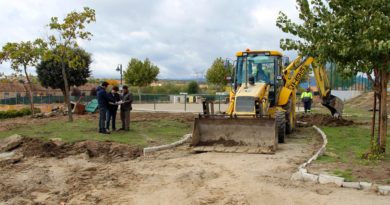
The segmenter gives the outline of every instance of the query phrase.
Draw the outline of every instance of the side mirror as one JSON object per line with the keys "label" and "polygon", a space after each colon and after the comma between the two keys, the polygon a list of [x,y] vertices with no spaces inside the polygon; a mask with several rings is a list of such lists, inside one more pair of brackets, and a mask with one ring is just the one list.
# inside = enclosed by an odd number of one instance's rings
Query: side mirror
{"label": "side mirror", "polygon": [[284,67],[287,67],[290,63],[289,57],[285,56],[283,56],[282,59],[282,63]]}

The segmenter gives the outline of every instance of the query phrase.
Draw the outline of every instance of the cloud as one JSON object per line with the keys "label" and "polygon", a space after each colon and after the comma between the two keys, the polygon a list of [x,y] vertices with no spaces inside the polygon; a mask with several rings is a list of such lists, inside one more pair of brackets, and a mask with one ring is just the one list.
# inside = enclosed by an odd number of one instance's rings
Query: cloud
{"label": "cloud", "polygon": [[[46,1],[41,0],[7,1],[2,0],[0,4],[0,25],[2,29],[1,33],[0,46],[10,41],[24,41],[47,36],[48,30],[45,26],[49,23],[50,17],[57,16],[61,19],[69,12],[76,10],[80,11],[85,5],[96,10],[97,21],[86,28],[94,34],[90,42],[83,41],[80,45],[93,55],[93,62],[91,66],[94,77],[102,77],[119,78],[119,74],[114,70],[118,64],[126,65],[131,58],[143,59],[148,58],[161,69],[159,78],[186,78],[193,77],[195,73],[205,71],[217,57],[234,58],[235,52],[248,48],[255,49],[274,49],[279,50],[279,39],[287,36],[275,26],[276,18],[279,11],[283,11],[290,17],[297,20],[297,13],[294,0],[283,0],[275,1],[257,0],[231,1],[215,0],[211,1],[201,0],[194,1],[188,0],[153,0],[149,1],[123,0],[110,1],[106,0],[95,1],[85,0],[74,0],[62,1],[58,0]],[[0,72],[10,73],[9,64],[0,64]],[[294,52],[285,53],[294,57]],[[34,73],[34,68],[29,69]]]}

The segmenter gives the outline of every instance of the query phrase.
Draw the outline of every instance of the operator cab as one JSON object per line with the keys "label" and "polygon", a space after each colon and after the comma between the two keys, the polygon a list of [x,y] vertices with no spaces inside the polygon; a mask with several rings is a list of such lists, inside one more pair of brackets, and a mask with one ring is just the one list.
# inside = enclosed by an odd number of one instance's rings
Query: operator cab
{"label": "operator cab", "polygon": [[248,87],[250,84],[250,80],[253,80],[255,85],[262,84],[269,85],[269,98],[270,106],[274,106],[277,101],[275,93],[278,88],[281,87],[283,82],[277,79],[281,75],[282,71],[282,53],[275,51],[252,51],[248,50],[245,52],[239,52],[236,54],[237,58],[236,66],[234,72],[234,90],[236,90],[242,86]]}

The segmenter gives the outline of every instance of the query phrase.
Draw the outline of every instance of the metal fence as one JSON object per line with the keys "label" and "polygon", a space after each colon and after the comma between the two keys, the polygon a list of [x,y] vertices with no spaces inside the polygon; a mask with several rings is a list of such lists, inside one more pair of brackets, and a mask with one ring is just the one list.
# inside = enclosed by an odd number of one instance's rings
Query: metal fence
{"label": "metal fence", "polygon": [[372,90],[372,82],[368,79],[367,74],[363,73],[358,73],[358,74],[354,76],[346,77],[341,76],[339,71],[337,71],[337,66],[333,63],[331,63],[327,65],[328,80],[329,79],[332,90],[353,90],[364,91],[368,91]]}
{"label": "metal fence", "polygon": [[[133,93],[133,104],[152,104],[157,103],[155,104],[164,103],[200,103],[201,99],[206,99],[222,103],[226,103],[228,100],[228,94],[220,95],[211,95],[201,94],[191,95],[169,94],[144,94],[138,95],[137,93]],[[56,96],[51,95],[47,96],[34,96],[32,101],[36,104],[57,104],[64,103],[64,96]],[[9,105],[30,104],[30,98],[23,93],[21,94],[24,96],[8,97],[0,99],[0,104]],[[71,101],[79,101],[82,103],[86,103],[96,98],[96,96],[71,96]],[[5,94],[0,92],[0,98]]]}

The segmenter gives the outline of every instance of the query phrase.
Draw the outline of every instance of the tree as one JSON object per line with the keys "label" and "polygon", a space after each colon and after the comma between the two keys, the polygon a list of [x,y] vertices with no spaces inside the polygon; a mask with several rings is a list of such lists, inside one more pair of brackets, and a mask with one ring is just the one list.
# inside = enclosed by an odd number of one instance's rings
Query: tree
{"label": "tree", "polygon": [[207,71],[206,76],[206,80],[209,84],[216,85],[218,90],[221,91],[225,90],[224,89],[224,85],[225,87],[228,82],[227,77],[231,75],[231,65],[228,66],[228,68],[225,68],[224,64],[224,60],[221,58],[216,58],[210,68]]}
{"label": "tree", "polygon": [[27,66],[35,66],[38,61],[41,57],[42,53],[46,47],[46,44],[41,39],[37,39],[33,42],[29,41],[25,42],[15,43],[7,43],[3,47],[1,52],[0,50],[0,64],[4,61],[11,61],[11,67],[17,74],[22,72],[21,66],[22,67],[26,79],[29,86],[28,88],[25,86],[26,93],[28,93],[32,115],[34,115],[34,106],[32,88],[32,83],[29,75],[27,71]]}
{"label": "tree", "polygon": [[[292,22],[284,13],[280,12],[276,25],[284,31],[300,38],[298,39],[281,39],[281,48],[289,50],[298,50],[301,55],[309,55],[315,57],[318,63],[332,62],[336,63],[339,75],[346,76],[353,76],[360,72],[366,73],[368,77],[373,83],[375,95],[373,106],[374,108],[371,131],[371,151],[367,156],[371,154],[384,154],[386,146],[387,124],[387,110],[386,106],[387,92],[387,84],[389,80],[390,61],[390,4],[385,0],[354,0],[350,1],[332,0],[324,2],[321,0],[314,0],[310,3],[306,0],[297,0],[299,16],[304,23],[300,24]],[[376,103],[376,99],[379,101],[378,136],[375,135]]]}
{"label": "tree", "polygon": [[[73,48],[78,48],[78,39],[89,40],[93,33],[84,30],[85,25],[96,21],[95,14],[95,10],[91,9],[87,7],[84,7],[84,11],[80,12],[76,12],[74,11],[70,13],[64,18],[62,23],[59,22],[58,17],[52,17],[49,25],[50,29],[56,31],[58,35],[53,35],[49,36],[49,43],[54,49],[50,50],[46,55],[46,58],[50,58],[54,57],[56,61],[61,62],[62,74],[65,90],[65,96],[68,112],[69,122],[73,121],[71,109],[69,86],[68,78],[67,77],[66,64],[68,61],[69,69],[77,69],[80,65],[77,63],[83,62],[76,58],[71,58]],[[55,50],[56,52],[51,52]],[[72,59],[70,61],[67,59]]]}
{"label": "tree", "polygon": [[141,101],[140,88],[148,85],[157,80],[157,76],[159,73],[159,68],[151,63],[149,59],[147,57],[143,62],[137,59],[133,58],[132,58],[128,64],[127,68],[124,72],[124,78],[126,83],[132,86],[136,86],[137,87],[140,101]]}
{"label": "tree", "polygon": [[[83,85],[88,82],[91,72],[89,68],[92,61],[91,59],[91,55],[81,48],[72,49],[72,51],[64,63],[68,85],[65,88],[65,85],[62,73],[62,62],[60,61],[53,55],[49,58],[43,60],[37,65],[36,70],[39,80],[42,86],[47,87],[54,89],[60,89],[64,95],[66,103],[68,101],[66,93],[66,90],[70,90],[71,87],[75,86],[79,86]],[[78,61],[72,69],[70,63],[76,61]],[[60,52],[58,51],[53,51],[53,53]]]}
{"label": "tree", "polygon": [[196,81],[193,81],[189,82],[189,83],[187,87],[187,93],[190,94],[197,94],[199,91],[199,86],[197,82]]}
{"label": "tree", "polygon": [[116,80],[112,79],[109,79],[104,81],[106,82],[110,85],[115,86],[119,86],[120,83]]}

